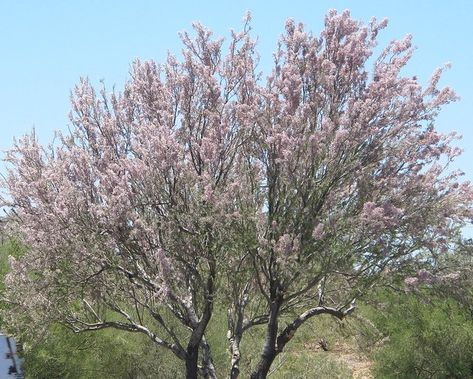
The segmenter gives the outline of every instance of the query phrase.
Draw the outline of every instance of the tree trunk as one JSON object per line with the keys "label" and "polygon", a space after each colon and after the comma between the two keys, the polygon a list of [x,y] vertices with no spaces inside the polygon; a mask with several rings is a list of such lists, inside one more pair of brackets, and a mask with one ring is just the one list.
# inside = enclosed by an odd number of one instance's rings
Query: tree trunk
{"label": "tree trunk", "polygon": [[270,310],[265,342],[262,354],[259,362],[251,375],[251,379],[263,379],[267,377],[270,367],[278,353],[277,346],[278,324],[279,310],[282,302],[282,298],[279,286],[276,284],[272,290],[271,293],[272,300],[270,306]]}
{"label": "tree trunk", "polygon": [[243,287],[238,298],[234,303],[233,312],[230,307],[227,312],[228,328],[227,337],[229,341],[229,346],[232,358],[231,357],[230,379],[237,379],[240,373],[240,365],[241,357],[240,344],[243,333],[244,311],[249,299],[249,291],[252,283],[249,280]]}
{"label": "tree trunk", "polygon": [[243,329],[243,309],[244,305],[237,303],[235,306],[237,319],[235,324],[230,308],[228,311],[228,331],[227,336],[229,340],[229,347],[231,354],[230,379],[235,379],[239,377],[240,371],[240,359],[241,361],[240,342],[242,337]]}
{"label": "tree trunk", "polygon": [[240,343],[238,337],[234,337],[236,338],[234,340],[230,342],[231,346],[231,354],[232,352],[231,364],[230,379],[237,379],[240,373],[240,363],[241,355],[239,347]]}
{"label": "tree trunk", "polygon": [[251,375],[251,379],[265,379],[267,376],[270,368],[277,354],[274,352],[273,354],[266,356],[262,356],[258,364]]}
{"label": "tree trunk", "polygon": [[[198,321],[195,309],[189,309],[188,314],[193,318],[193,330],[187,346],[186,359],[186,379],[196,379],[199,372],[198,362],[199,348],[203,340],[205,331],[212,315],[213,307],[214,283],[214,279],[216,274],[215,267],[215,261],[211,260],[209,263],[210,272],[207,281],[204,306],[201,319]],[[205,363],[209,363],[211,358],[210,354],[205,355],[210,352],[210,347],[208,346],[208,350],[204,352],[204,361],[209,360]],[[210,374],[208,365],[205,369],[209,375]],[[204,338],[204,344],[206,342]],[[205,349],[205,345],[202,347]]]}
{"label": "tree trunk", "polygon": [[198,357],[199,349],[198,345],[196,346],[188,346],[187,350],[186,365],[186,379],[197,379],[198,377]]}
{"label": "tree trunk", "polygon": [[213,365],[213,360],[210,346],[206,340],[205,336],[203,336],[201,344],[203,357],[202,358],[202,367],[203,375],[204,379],[217,379],[217,376],[214,364]]}

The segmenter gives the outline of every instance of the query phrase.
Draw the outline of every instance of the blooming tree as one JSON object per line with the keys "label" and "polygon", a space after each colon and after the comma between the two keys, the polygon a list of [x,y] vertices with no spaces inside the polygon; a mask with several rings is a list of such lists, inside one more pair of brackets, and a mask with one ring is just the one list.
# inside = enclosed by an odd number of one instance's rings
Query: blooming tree
{"label": "blooming tree", "polygon": [[184,33],[182,60],[170,55],[164,65],[138,61],[133,64],[130,79],[122,93],[96,92],[86,79],[73,90],[70,134],[59,134],[59,143],[42,148],[33,134],[18,141],[6,158],[10,166],[4,185],[6,189],[5,204],[11,208],[12,227],[28,248],[28,254],[11,262],[12,270],[6,282],[12,324],[33,325],[47,321],[61,322],[77,332],[111,328],[142,333],[186,362],[187,377],[216,377],[210,345],[204,337],[216,303],[228,309],[228,336],[230,352],[230,377],[240,375],[240,344],[246,330],[265,324],[266,334],[259,362],[252,369],[252,378],[265,378],[272,363],[305,320],[324,313],[341,319],[354,310],[356,300],[375,284],[387,281],[424,250],[445,250],[461,226],[472,217],[473,190],[469,183],[458,181],[461,174],[448,167],[459,151],[450,144],[455,135],[442,135],[434,129],[434,120],[441,106],[457,99],[451,88],[437,89],[442,70],[436,71],[427,87],[400,73],[412,54],[411,37],[390,43],[368,67],[379,31],[387,25],[385,20],[364,25],[352,19],[347,11],[339,14],[331,10],[326,17],[324,30],[317,38],[289,20],[275,55],[274,68],[265,83],[258,78],[254,41],[249,36],[248,18],[242,33],[233,32],[225,54],[222,40],[213,40],[210,32],[197,23],[195,39]]}

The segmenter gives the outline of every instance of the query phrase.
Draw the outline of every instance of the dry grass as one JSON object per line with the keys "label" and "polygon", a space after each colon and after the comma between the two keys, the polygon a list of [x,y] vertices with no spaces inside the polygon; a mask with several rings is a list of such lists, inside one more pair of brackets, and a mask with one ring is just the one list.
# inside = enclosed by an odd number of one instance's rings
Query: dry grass
{"label": "dry grass", "polygon": [[352,374],[352,379],[373,379],[374,377],[371,372],[371,369],[373,362],[355,346],[353,346],[345,342],[335,342],[333,346],[329,347],[329,351],[323,351],[319,345],[315,343],[308,343],[304,344],[304,348],[311,352],[312,356],[320,358],[334,360],[338,361],[341,365],[346,367]]}

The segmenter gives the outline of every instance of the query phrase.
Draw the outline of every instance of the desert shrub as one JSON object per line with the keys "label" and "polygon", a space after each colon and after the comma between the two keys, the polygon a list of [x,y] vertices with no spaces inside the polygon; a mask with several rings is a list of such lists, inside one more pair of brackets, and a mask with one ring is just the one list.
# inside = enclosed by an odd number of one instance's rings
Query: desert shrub
{"label": "desert shrub", "polygon": [[471,314],[462,306],[452,299],[437,296],[430,291],[418,291],[420,292],[403,294],[390,292],[380,296],[383,306],[376,309],[372,308],[371,317],[376,326],[389,338],[385,345],[374,353],[374,373],[376,378],[473,378],[473,320]]}

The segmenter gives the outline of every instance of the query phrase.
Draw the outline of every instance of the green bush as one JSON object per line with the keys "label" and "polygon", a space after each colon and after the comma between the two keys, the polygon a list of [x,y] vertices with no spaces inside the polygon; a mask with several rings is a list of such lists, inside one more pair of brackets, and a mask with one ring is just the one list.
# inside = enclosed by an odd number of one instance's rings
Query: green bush
{"label": "green bush", "polygon": [[385,293],[381,295],[383,307],[376,310],[372,309],[371,318],[384,335],[388,336],[388,342],[374,354],[374,372],[375,378],[473,378],[473,319],[466,309],[451,299],[440,298],[434,294],[425,291],[415,294]]}
{"label": "green bush", "polygon": [[24,369],[27,378],[43,379],[89,379],[102,378],[106,379],[127,378],[171,378],[182,377],[183,373],[182,368],[175,359],[162,349],[157,350],[144,336],[112,330],[105,330],[93,333],[76,334],[56,325],[44,339],[31,346],[26,346],[24,357]]}

